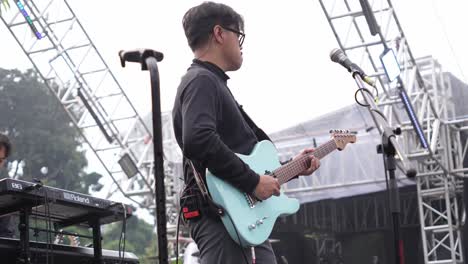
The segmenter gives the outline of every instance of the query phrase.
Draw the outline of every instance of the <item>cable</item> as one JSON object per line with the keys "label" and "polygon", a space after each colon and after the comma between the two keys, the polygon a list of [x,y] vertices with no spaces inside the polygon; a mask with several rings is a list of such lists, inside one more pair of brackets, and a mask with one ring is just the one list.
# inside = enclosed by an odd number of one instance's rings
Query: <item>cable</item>
{"label": "cable", "polygon": [[356,103],[363,107],[369,107],[372,105],[368,104],[364,104],[360,102],[357,98],[357,93],[358,95],[359,91],[364,91],[368,93],[369,95],[373,97],[373,95],[371,91],[366,88],[361,88],[357,89],[354,95],[354,96]]}
{"label": "cable", "polygon": [[[357,93],[360,91],[364,91],[371,95],[373,94],[366,88],[360,88],[355,92],[355,96],[356,104],[357,102],[360,106],[367,107],[369,111],[377,113],[381,117],[388,123],[388,119],[385,116],[380,110],[376,109],[370,108],[370,105],[366,104],[363,104],[357,100]],[[430,159],[431,159],[437,163],[445,174],[450,175],[455,177],[464,178],[464,175],[453,172],[450,172],[434,155],[434,154],[430,148],[428,148],[429,154]]]}
{"label": "cable", "polygon": [[378,109],[370,108],[369,110],[374,112],[378,114],[388,123],[388,120],[383,113],[379,110]]}
{"label": "cable", "polygon": [[[244,248],[240,239],[240,237],[237,229],[235,225],[233,224],[233,226],[239,241],[239,245],[241,246],[241,250],[243,254],[244,259],[246,263],[247,264],[249,264],[247,257],[245,254],[244,250],[243,250]],[[231,222],[234,223],[234,222],[231,217],[229,213],[226,211],[224,211],[229,218]]]}
{"label": "cable", "polygon": [[[124,215],[122,227],[122,229],[119,241],[119,252],[120,264],[122,264],[124,260],[125,256],[125,252],[126,236],[126,226],[127,212],[125,204],[121,203],[123,209]],[[123,247],[120,246],[123,244]]]}
{"label": "cable", "polygon": [[[181,215],[183,209],[183,205],[180,205],[180,208],[178,216],[176,231],[176,243],[175,247],[176,261],[177,264],[179,263],[178,260],[179,256],[178,249],[178,245],[179,231]],[[195,189],[195,187],[189,186],[195,181],[195,177],[196,176],[192,177],[182,190],[181,197],[185,196],[186,192],[191,191]]]}
{"label": "cable", "polygon": [[376,96],[375,94],[374,98],[378,98],[379,96],[379,91],[377,87],[376,86],[375,84],[374,86],[372,86],[376,92]]}
{"label": "cable", "polygon": [[456,57],[455,51],[451,42],[448,36],[448,34],[444,24],[441,17],[437,11],[437,8],[435,4],[434,0],[432,0],[432,6],[437,19],[441,27],[448,45],[451,51],[453,57],[460,73],[465,82],[465,84],[468,80],[465,75],[463,70],[461,66],[457,56]]}
{"label": "cable", "polygon": [[176,243],[175,248],[176,260],[176,264],[178,264],[179,263],[178,258],[179,260],[178,245],[179,229],[180,222],[182,210],[183,206],[182,208],[182,205],[179,211],[177,223],[176,232]]}
{"label": "cable", "polygon": [[364,104],[360,102],[357,98],[357,95],[359,91],[364,91],[368,93],[369,95],[373,96],[371,92],[371,91],[366,88],[360,88],[358,89],[357,89],[354,95],[356,103],[363,107],[365,107],[369,108],[369,110],[374,112],[380,115],[384,120],[388,122],[387,118],[385,116],[380,110],[372,108],[370,104]]}
{"label": "cable", "polygon": [[121,244],[122,244],[123,228],[123,221],[122,223],[122,228],[120,236],[119,235],[118,251],[119,262],[122,263],[122,259],[121,255],[122,251]]}
{"label": "cable", "polygon": [[119,262],[122,263],[122,256],[121,258],[122,249],[121,244],[122,244],[123,228],[123,220],[122,222],[122,228],[120,236],[119,235],[118,251]]}
{"label": "cable", "polygon": [[36,197],[35,202],[35,211],[36,211],[34,219],[34,224],[36,229],[34,232],[34,234],[36,242],[36,246],[38,250],[37,251],[34,255],[33,263],[35,263],[37,264],[37,258],[39,250],[38,237],[39,235],[37,230],[38,226],[37,224],[38,214],[39,196],[34,196]]}
{"label": "cable", "polygon": [[[44,201],[44,214],[45,222],[46,226],[45,229],[48,229],[47,214],[47,195],[45,192]],[[46,257],[46,264],[50,263],[49,262],[49,238],[47,232],[46,233],[46,249],[45,253]]]}
{"label": "cable", "polygon": [[124,204],[122,204],[124,209],[124,213],[123,230],[123,249],[122,260],[124,259],[125,255],[126,239],[126,221],[127,217],[126,208]]}
{"label": "cable", "polygon": [[[176,263],[178,263],[178,243],[180,219],[181,214],[183,206],[182,204],[180,209],[178,217],[178,221],[176,229],[176,246],[175,250],[176,256]],[[241,249],[244,259],[246,264],[249,264],[249,262],[246,255],[245,256],[244,248],[241,241],[238,231],[235,225],[233,224]],[[182,193],[182,195],[184,195],[186,191],[191,190],[187,184]],[[228,216],[231,222],[234,223],[234,222],[231,217],[227,211],[223,210]],[[211,203],[214,204],[214,202]]]}
{"label": "cable", "polygon": [[46,227],[47,231],[48,230],[46,233],[47,243],[47,264],[48,264],[49,253],[50,251],[50,254],[51,264],[54,264],[53,250],[51,232],[49,232],[52,228],[52,222],[50,210],[50,204],[49,202],[47,189],[44,189],[45,199],[46,199],[45,206]]}
{"label": "cable", "polygon": [[[34,208],[35,206],[35,214],[33,214],[33,212],[31,209],[31,215],[34,215],[35,215],[34,219],[34,227],[35,225],[34,231],[34,235],[36,242],[37,251],[34,255],[34,257],[32,261],[32,263],[37,263],[37,258],[39,254],[40,250],[39,249],[38,239],[39,235],[39,231],[37,222],[39,214],[39,210],[38,208],[40,204],[39,201],[40,200],[39,195],[34,195],[35,199]],[[23,188],[23,192],[28,192],[39,189],[44,186],[43,185],[41,181],[34,178],[33,181],[37,183],[27,187]],[[45,200],[44,203],[44,207],[46,203],[46,201]],[[46,212],[46,210],[45,212],[44,210],[44,215]],[[26,231],[29,232],[29,230]],[[45,210],[45,206],[44,209]]]}

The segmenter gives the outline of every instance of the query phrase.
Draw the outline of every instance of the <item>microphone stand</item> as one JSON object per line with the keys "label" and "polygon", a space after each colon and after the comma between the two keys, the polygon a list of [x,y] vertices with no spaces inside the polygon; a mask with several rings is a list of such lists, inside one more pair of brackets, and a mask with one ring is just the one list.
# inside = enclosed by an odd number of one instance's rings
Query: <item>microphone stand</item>
{"label": "microphone stand", "polygon": [[158,68],[157,63],[163,59],[163,54],[159,52],[149,49],[138,49],[140,50],[122,51],[119,52],[122,67],[125,67],[125,61],[141,63],[142,70],[149,70],[150,74],[151,84],[153,135],[152,134],[154,157],[154,175],[155,181],[157,233],[158,239],[158,256],[159,264],[168,264],[168,257],[166,217],[166,197],[164,183],[164,168],[162,138],[161,106],[160,101],[160,85]]}
{"label": "microphone stand", "polygon": [[[394,263],[399,264],[404,264],[404,253],[403,240],[401,239],[400,216],[400,205],[398,184],[395,176],[396,164],[395,154],[398,154],[403,162],[403,157],[396,141],[396,135],[401,134],[401,130],[398,128],[394,130],[390,127],[386,119],[383,115],[379,114],[378,109],[372,97],[366,91],[367,89],[361,76],[361,72],[356,71],[352,71],[352,75],[355,80],[368,107],[371,115],[382,137],[382,144],[377,146],[377,152],[384,154],[384,160],[385,174],[389,176],[389,183],[387,186],[389,197],[389,205],[392,217],[393,244],[394,248]],[[403,171],[408,175],[410,171]]]}
{"label": "microphone stand", "polygon": [[385,168],[388,173],[389,183],[387,186],[388,190],[390,211],[392,216],[393,238],[393,242],[395,254],[395,264],[404,264],[404,256],[403,241],[400,235],[400,206],[399,191],[397,181],[395,177],[396,163],[395,156],[396,152],[391,140],[397,135],[401,134],[401,130],[398,128],[393,131],[389,129],[386,129],[382,137],[382,145],[377,145],[377,152],[384,155],[384,164]]}

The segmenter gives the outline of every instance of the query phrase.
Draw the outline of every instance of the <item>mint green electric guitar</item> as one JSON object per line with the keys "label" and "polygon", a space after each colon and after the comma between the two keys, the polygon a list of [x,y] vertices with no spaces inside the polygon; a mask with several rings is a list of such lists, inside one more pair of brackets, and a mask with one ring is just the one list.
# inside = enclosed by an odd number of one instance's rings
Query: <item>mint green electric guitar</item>
{"label": "mint green electric guitar", "polygon": [[[297,199],[289,198],[282,192],[280,196],[273,196],[263,201],[259,201],[251,195],[242,192],[228,183],[207,171],[206,178],[209,192],[214,202],[225,209],[222,218],[223,223],[233,240],[245,247],[259,245],[268,239],[277,218],[281,215],[288,215],[297,212],[299,208],[299,203]],[[255,147],[250,155],[237,155],[253,170],[259,174],[268,174],[277,178],[280,184],[284,184],[296,176],[307,168],[310,161],[310,157],[304,155],[297,158],[282,166],[280,165],[276,148],[270,141],[260,141]],[[343,150],[348,143],[354,143],[357,137],[351,133],[342,133],[342,131],[332,132],[332,139],[315,149],[314,156],[320,159],[336,149]]]}

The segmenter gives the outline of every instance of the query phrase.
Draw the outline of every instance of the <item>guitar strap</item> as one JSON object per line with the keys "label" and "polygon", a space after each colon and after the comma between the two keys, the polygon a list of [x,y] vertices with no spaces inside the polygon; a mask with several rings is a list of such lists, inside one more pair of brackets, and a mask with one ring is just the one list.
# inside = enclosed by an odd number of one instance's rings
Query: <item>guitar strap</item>
{"label": "guitar strap", "polygon": [[222,216],[224,215],[224,208],[214,202],[207,189],[205,182],[193,163],[190,159],[186,159],[187,161],[190,165],[192,169],[194,178],[202,196],[202,201],[206,204],[209,211],[211,215],[215,215]]}
{"label": "guitar strap", "polygon": [[235,102],[238,108],[242,115],[244,120],[249,126],[253,131],[256,136],[258,141],[266,140],[272,141],[264,131],[258,127],[255,123],[248,115],[243,109],[243,106],[239,104],[232,93],[228,87],[227,89],[230,94],[232,98]]}
{"label": "guitar strap", "polygon": [[[264,131],[255,124],[255,123],[248,115],[244,110],[242,105],[239,104],[235,99],[232,93],[229,88],[227,90],[231,95],[237,106],[244,120],[252,130],[254,133],[256,137],[259,142],[265,140],[272,142],[272,141]],[[189,163],[194,175],[195,180],[200,191],[201,191],[204,198],[210,197],[204,181],[202,177],[196,168],[197,168],[190,159],[186,158]]]}
{"label": "guitar strap", "polygon": [[242,105],[238,104],[236,100],[236,103],[244,119],[249,126],[253,131],[256,136],[258,141],[267,140],[272,142],[272,141],[265,132],[254,123],[254,122],[247,114],[243,109]]}
{"label": "guitar strap", "polygon": [[191,167],[191,168],[193,172],[193,176],[200,191],[204,200],[206,201],[211,198],[206,187],[205,182],[204,182],[202,177],[199,173],[197,169],[195,167],[193,163],[190,159],[186,158],[186,159]]}

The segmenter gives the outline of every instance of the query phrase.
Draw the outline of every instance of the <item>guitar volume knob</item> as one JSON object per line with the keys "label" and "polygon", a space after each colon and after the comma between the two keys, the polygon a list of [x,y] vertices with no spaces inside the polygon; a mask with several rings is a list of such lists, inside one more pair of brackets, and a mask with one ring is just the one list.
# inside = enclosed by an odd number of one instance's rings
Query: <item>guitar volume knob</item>
{"label": "guitar volume knob", "polygon": [[248,229],[249,227],[249,230],[252,230],[256,228],[256,225],[254,224],[250,224],[252,225],[249,225]]}

